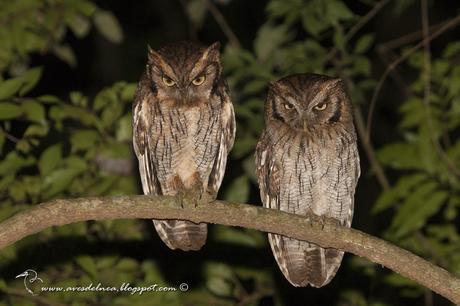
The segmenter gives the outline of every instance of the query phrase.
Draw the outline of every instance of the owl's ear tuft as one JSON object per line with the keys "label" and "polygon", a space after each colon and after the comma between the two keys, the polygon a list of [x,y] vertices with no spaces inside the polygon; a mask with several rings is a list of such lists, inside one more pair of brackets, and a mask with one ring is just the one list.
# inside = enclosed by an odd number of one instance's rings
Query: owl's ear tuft
{"label": "owl's ear tuft", "polygon": [[158,64],[162,62],[163,62],[163,60],[160,54],[154,50],[148,45],[148,64]]}
{"label": "owl's ear tuft", "polygon": [[343,86],[344,84],[341,78],[334,78],[332,79],[328,82],[328,84],[329,82],[328,87]]}
{"label": "owl's ear tuft", "polygon": [[268,91],[274,94],[276,94],[280,93],[282,88],[281,87],[278,81],[272,81],[268,83]]}
{"label": "owl's ear tuft", "polygon": [[202,58],[212,62],[219,62],[220,60],[220,42],[217,41],[210,45],[204,52]]}

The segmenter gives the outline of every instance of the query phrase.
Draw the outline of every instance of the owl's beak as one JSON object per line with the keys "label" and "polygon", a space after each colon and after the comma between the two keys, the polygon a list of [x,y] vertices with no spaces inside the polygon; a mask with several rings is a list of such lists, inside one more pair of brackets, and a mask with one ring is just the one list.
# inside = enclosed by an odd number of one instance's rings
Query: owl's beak
{"label": "owl's beak", "polygon": [[303,130],[304,132],[308,132],[308,128],[309,124],[308,119],[304,119],[302,120],[303,126]]}
{"label": "owl's beak", "polygon": [[180,89],[181,101],[183,105],[187,105],[190,104],[191,100],[191,96],[187,88],[182,88],[184,89]]}
{"label": "owl's beak", "polygon": [[188,88],[181,88],[180,91],[182,105],[188,105],[192,104],[195,100],[195,98]]}

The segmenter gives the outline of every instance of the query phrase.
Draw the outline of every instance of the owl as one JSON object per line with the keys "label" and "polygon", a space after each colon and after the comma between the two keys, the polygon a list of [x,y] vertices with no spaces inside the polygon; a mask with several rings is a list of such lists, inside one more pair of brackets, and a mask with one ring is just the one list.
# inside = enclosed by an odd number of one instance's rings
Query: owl
{"label": "owl", "polygon": [[[133,147],[139,163],[139,170],[144,194],[180,196],[191,194],[198,199],[205,195],[209,198],[215,198],[223,178],[228,154],[233,145],[235,136],[235,116],[227,84],[222,75],[222,67],[220,61],[220,44],[216,42],[207,48],[193,42],[178,42],[163,47],[156,52],[149,47],[146,68],[140,79],[134,98],[133,109]],[[199,250],[205,243],[207,235],[207,224],[178,220],[152,220],[160,237],[170,249]]]}
{"label": "owl", "polygon": [[[304,216],[311,214],[336,219],[342,225],[350,227],[352,221],[355,189],[360,173],[359,158],[352,115],[351,104],[340,79],[314,74],[298,74],[286,77],[270,84],[265,107],[265,128],[257,145],[256,152],[256,167],[261,197],[264,207],[283,211]],[[268,238],[274,256],[282,272],[292,285],[320,287],[329,283],[336,273],[341,263],[344,252],[331,248],[323,248],[315,244],[269,233]]]}

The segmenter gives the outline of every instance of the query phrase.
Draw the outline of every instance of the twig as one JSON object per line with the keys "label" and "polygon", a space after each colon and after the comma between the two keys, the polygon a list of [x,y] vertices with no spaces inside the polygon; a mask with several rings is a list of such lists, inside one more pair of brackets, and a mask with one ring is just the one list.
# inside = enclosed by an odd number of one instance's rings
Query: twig
{"label": "twig", "polygon": [[228,39],[231,45],[236,48],[241,48],[241,44],[237,37],[234,33],[222,14],[212,1],[208,0],[205,0],[206,2],[207,7],[215,20],[224,33]]}
{"label": "twig", "polygon": [[[389,0],[382,0],[373,7],[367,14],[360,18],[360,20],[346,33],[345,38],[345,42],[347,42],[366,24],[386,5],[391,1]],[[333,59],[339,50],[338,49],[334,47],[326,56],[325,58],[325,62],[328,62]]]}
{"label": "twig", "polygon": [[383,168],[378,160],[375,155],[375,151],[370,141],[366,136],[365,124],[361,109],[359,105],[354,105],[354,116],[356,127],[360,140],[370,164],[373,171],[380,185],[385,192],[391,189],[391,186],[386,176]]}
{"label": "twig", "polygon": [[15,215],[0,223],[0,249],[12,244],[27,236],[31,235],[52,226],[58,226],[86,220],[140,219],[178,219],[191,221],[197,223],[201,222],[214,223],[231,226],[238,226],[278,234],[300,240],[308,241],[323,247],[339,249],[360,256],[365,257],[374,262],[387,267],[407,278],[411,279],[450,300],[454,303],[460,304],[460,279],[447,271],[413,254],[390,243],[357,230],[341,226],[334,220],[313,215],[305,217],[284,212],[245,204],[234,203],[217,200],[209,203],[205,201],[196,205],[193,201],[184,203],[182,207],[177,204],[178,198],[163,196],[121,196],[119,197],[100,197],[56,200],[38,205]]}
{"label": "twig", "polygon": [[388,76],[391,71],[404,61],[411,55],[422,47],[423,47],[426,41],[431,41],[460,23],[460,15],[459,15],[447,22],[439,29],[429,36],[421,41],[407,52],[398,58],[390,64],[382,75],[373,94],[370,104],[367,121],[366,134],[366,139],[370,139],[371,130],[372,124],[373,114],[377,100],[384,83]]}
{"label": "twig", "polygon": [[[408,87],[403,78],[400,74],[396,68],[395,70],[394,70],[390,73],[390,77],[392,77],[393,81],[399,86],[401,91],[403,95],[402,98],[405,99],[410,95],[411,91]],[[378,55],[383,62],[384,62],[385,66],[389,65],[391,62],[391,58],[396,58],[397,54],[390,49],[388,49],[382,45],[376,48],[376,50]]]}
{"label": "twig", "polygon": [[[423,38],[423,33],[422,29],[417,31],[413,32],[394,39],[378,45],[377,48],[382,48],[385,50],[392,50],[411,43],[415,42],[420,39]],[[444,21],[437,24],[433,25],[429,27],[430,33],[437,30],[450,21]]]}
{"label": "twig", "polygon": [[5,129],[0,128],[0,133],[3,133],[6,138],[15,143],[17,143],[21,140],[20,139],[10,134],[4,130]]}

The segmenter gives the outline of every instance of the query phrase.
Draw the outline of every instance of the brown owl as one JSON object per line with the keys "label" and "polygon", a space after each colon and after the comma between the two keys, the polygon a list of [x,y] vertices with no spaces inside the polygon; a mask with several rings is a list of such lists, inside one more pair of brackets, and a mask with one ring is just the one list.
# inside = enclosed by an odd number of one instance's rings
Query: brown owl
{"label": "brown owl", "polygon": [[[147,65],[138,85],[133,104],[133,143],[135,152],[139,162],[139,168],[144,194],[165,195],[184,195],[185,193],[200,197],[206,194],[215,199],[224,175],[227,156],[233,145],[235,136],[235,118],[227,84],[222,75],[222,67],[220,61],[219,43],[215,43],[207,48],[193,42],[178,42],[164,47],[156,51],[149,48]],[[189,221],[173,220],[164,221],[152,220],[160,237],[170,249],[197,250],[204,245],[207,235],[207,225],[203,223],[197,224]]]}
{"label": "brown owl", "polygon": [[[352,115],[351,104],[340,79],[314,74],[299,74],[286,77],[270,85],[265,108],[265,129],[257,145],[256,154],[257,173],[259,182],[261,197],[264,207],[280,210],[300,215],[313,214],[337,219],[342,225],[350,227],[353,214],[355,188],[360,174],[359,158]],[[276,260],[284,276],[295,286],[307,286],[320,287],[329,283],[338,270],[344,253],[336,249],[326,248],[307,242],[272,234],[268,234],[270,244]]]}

